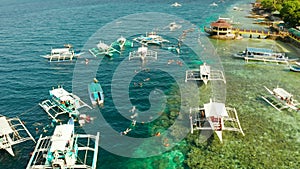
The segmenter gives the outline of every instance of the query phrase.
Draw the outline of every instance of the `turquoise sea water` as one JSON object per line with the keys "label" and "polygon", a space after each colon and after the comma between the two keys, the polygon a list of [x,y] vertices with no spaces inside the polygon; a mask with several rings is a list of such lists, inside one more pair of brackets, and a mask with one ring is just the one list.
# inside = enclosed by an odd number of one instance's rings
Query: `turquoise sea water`
{"label": "turquoise sea water", "polygon": [[[51,48],[59,47],[68,43],[72,44],[76,50],[82,50],[89,38],[99,29],[107,24],[127,15],[146,12],[158,12],[170,14],[191,22],[199,28],[206,26],[220,16],[230,17],[234,16],[235,21],[243,22],[245,27],[260,27],[252,24],[252,20],[242,17],[248,14],[251,0],[235,1],[226,0],[217,2],[219,7],[211,7],[212,0],[179,1],[183,6],[179,8],[170,7],[173,1],[159,1],[153,0],[139,1],[101,0],[81,1],[77,0],[53,1],[24,0],[18,1],[4,0],[0,6],[0,38],[1,42],[0,49],[0,90],[0,114],[10,117],[19,116],[24,122],[34,137],[38,138],[41,133],[42,128],[51,122],[45,112],[37,104],[48,97],[48,90],[57,85],[63,85],[65,89],[71,91],[75,63],[47,63],[40,55],[48,54]],[[289,151],[294,154],[293,150],[276,149],[271,152],[264,145],[267,135],[271,136],[268,140],[276,142],[276,135],[266,130],[265,135],[257,136],[251,127],[255,122],[251,121],[251,117],[260,117],[264,123],[266,118],[269,123],[285,126],[279,132],[298,144],[295,148],[299,147],[299,113],[278,113],[258,98],[264,91],[263,86],[273,87],[279,85],[294,93],[296,98],[300,99],[299,74],[290,72],[286,65],[245,63],[241,60],[233,59],[231,55],[242,50],[247,46],[264,47],[275,47],[279,50],[287,52],[290,57],[299,57],[297,49],[285,44],[267,40],[245,38],[239,41],[232,41],[210,40],[216,48],[215,52],[219,55],[224,68],[227,83],[226,88],[226,103],[237,108],[242,126],[246,135],[244,139],[240,135],[228,136],[231,140],[242,141],[257,138],[251,147],[258,143],[261,152],[272,154],[272,152]],[[174,150],[156,157],[141,159],[122,157],[109,152],[103,149],[99,149],[97,168],[163,168],[188,167],[182,162],[188,157],[176,148]],[[140,111],[148,110],[151,104],[147,96],[156,88],[168,95],[172,91],[171,87],[174,82],[168,74],[157,71],[139,73],[131,82],[132,88],[129,94],[133,105],[137,105]],[[129,126],[130,122],[118,114],[112,99],[111,86],[113,72],[124,58],[118,57],[113,59],[103,58],[101,65],[97,73],[97,78],[101,82],[105,95],[105,106],[101,111],[108,122],[119,132]],[[0,169],[14,169],[25,168],[30,157],[30,153],[35,145],[29,141],[13,147],[16,156],[12,157],[4,151],[0,150]],[[148,126],[139,125],[132,137],[146,137],[152,134]],[[200,84],[200,91],[206,95],[201,99],[201,103],[206,102],[210,94],[206,86]],[[145,82],[142,90],[133,86],[137,83],[151,77],[149,83]],[[180,57],[189,61],[195,59],[187,53]],[[233,6],[240,6],[244,11],[232,11]],[[175,156],[179,157],[175,162],[169,158]],[[135,34],[144,34],[144,30]],[[39,128],[39,132],[35,132],[35,128]],[[268,124],[258,124],[263,127]],[[260,157],[258,151],[253,151]],[[192,67],[197,67],[190,62]],[[141,153],[137,151],[133,153]]]}

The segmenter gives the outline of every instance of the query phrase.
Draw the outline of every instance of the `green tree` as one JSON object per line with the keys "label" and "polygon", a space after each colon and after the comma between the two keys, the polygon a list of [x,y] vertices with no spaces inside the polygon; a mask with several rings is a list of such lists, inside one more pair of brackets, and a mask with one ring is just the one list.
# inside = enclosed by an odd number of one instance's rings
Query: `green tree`
{"label": "green tree", "polygon": [[282,5],[284,1],[285,0],[261,0],[261,3],[263,7],[268,9],[272,11],[276,11],[276,10],[280,11],[282,9]]}
{"label": "green tree", "polygon": [[268,10],[274,11],[275,10],[274,1],[275,0],[262,0],[261,3],[261,5],[265,8],[270,9]]}
{"label": "green tree", "polygon": [[300,1],[298,0],[288,0],[283,3],[282,8],[280,11],[281,15],[282,15],[283,19],[289,26],[294,27],[300,25]]}

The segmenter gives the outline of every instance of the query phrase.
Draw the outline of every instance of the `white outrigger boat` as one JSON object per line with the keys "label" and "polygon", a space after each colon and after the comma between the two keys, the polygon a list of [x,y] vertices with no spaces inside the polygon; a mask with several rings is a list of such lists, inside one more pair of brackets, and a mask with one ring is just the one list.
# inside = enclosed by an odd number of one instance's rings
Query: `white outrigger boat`
{"label": "white outrigger boat", "polygon": [[271,49],[261,48],[257,48],[247,47],[246,50],[237,54],[234,54],[234,57],[238,58],[242,58],[246,60],[247,63],[250,60],[256,61],[271,62],[280,63],[284,63],[288,64],[290,62],[294,62],[298,60],[299,59],[290,59],[284,55],[286,54],[284,53],[275,52]]}
{"label": "white outrigger boat", "polygon": [[67,124],[63,124],[56,127],[52,136],[47,136],[43,137],[41,135],[36,145],[26,169],[65,169],[69,168],[76,169],[82,168],[89,169],[96,169],[97,158],[98,154],[99,137],[100,135],[98,131],[96,135],[84,134],[76,134],[74,131],[74,121],[72,120]]}
{"label": "white outrigger boat", "polygon": [[88,86],[88,90],[90,98],[91,101],[93,105],[97,105],[95,104],[102,105],[104,102],[104,97],[103,90],[100,84],[96,78],[94,78],[94,82],[90,83]]}
{"label": "white outrigger boat", "polygon": [[200,65],[199,69],[188,70],[186,71],[186,75],[185,82],[192,80],[201,81],[203,81],[205,85],[206,83],[207,85],[208,81],[219,80],[223,81],[225,84],[226,82],[223,72],[219,70],[212,70],[209,65],[208,65],[205,63],[202,64],[204,65]]}
{"label": "white outrigger boat", "polygon": [[95,57],[97,57],[99,55],[103,55],[111,57],[115,54],[113,53],[120,53],[118,54],[122,53],[116,49],[111,45],[113,44],[109,45],[105,44],[105,43],[100,41],[97,45],[97,48],[95,48],[89,49],[89,52]]}
{"label": "white outrigger boat", "polygon": [[19,118],[15,117],[16,118],[6,118],[5,116],[1,116],[0,119],[0,149],[3,149],[7,151],[10,155],[15,156],[13,150],[12,151],[12,146],[26,141],[31,140],[35,142],[34,138],[32,136]]}
{"label": "white outrigger boat", "polygon": [[152,59],[157,60],[157,52],[152,50],[149,50],[148,47],[144,46],[140,47],[139,47],[137,51],[130,52],[129,55],[129,60],[135,59],[137,58],[141,59],[142,63],[143,62],[147,59]]}
{"label": "white outrigger boat", "polygon": [[214,130],[221,142],[223,141],[222,136],[222,132],[225,130],[231,131],[235,131],[240,132],[244,137],[244,133],[241,127],[238,117],[237,112],[235,108],[225,107],[225,103],[219,103],[210,101],[210,103],[204,104],[204,108],[190,108],[190,122],[191,132],[192,134],[194,130]]}
{"label": "white outrigger boat", "polygon": [[79,113],[78,109],[85,107],[92,109],[89,105],[84,102],[77,96],[71,93],[70,93],[61,87],[58,87],[49,91],[51,99],[46,100],[38,104],[47,112],[47,113],[52,119],[56,120],[57,116],[64,114],[67,114],[72,117],[77,118],[80,113]]}
{"label": "white outrigger boat", "polygon": [[261,96],[264,100],[277,110],[280,111],[284,109],[288,109],[298,111],[300,111],[300,103],[292,97],[294,96],[282,88],[277,87],[272,90],[269,89],[265,86],[264,86],[267,91],[268,91],[270,95]]}
{"label": "white outrigger boat", "polygon": [[164,39],[155,32],[149,32],[151,33],[146,33],[146,36],[143,36],[143,35],[139,37],[132,39],[135,41],[144,45],[150,45],[148,44],[158,45],[162,45],[162,44],[167,42],[168,43],[169,41],[165,39]]}
{"label": "white outrigger boat", "polygon": [[80,56],[81,54],[82,53],[76,54],[75,53],[72,46],[68,44],[63,46],[65,47],[63,48],[59,48],[51,49],[51,53],[47,55],[41,57],[47,58],[49,62],[56,62],[71,61],[76,58]]}

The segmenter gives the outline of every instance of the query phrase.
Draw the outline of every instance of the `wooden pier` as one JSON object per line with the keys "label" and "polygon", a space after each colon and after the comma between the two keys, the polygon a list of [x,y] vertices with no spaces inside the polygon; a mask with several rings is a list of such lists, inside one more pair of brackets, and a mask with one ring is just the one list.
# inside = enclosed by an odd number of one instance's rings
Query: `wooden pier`
{"label": "wooden pier", "polygon": [[286,34],[282,32],[279,33],[270,31],[254,29],[244,29],[236,28],[232,28],[232,32],[237,35],[249,35],[251,39],[253,35],[255,35],[259,37],[282,37],[286,36]]}

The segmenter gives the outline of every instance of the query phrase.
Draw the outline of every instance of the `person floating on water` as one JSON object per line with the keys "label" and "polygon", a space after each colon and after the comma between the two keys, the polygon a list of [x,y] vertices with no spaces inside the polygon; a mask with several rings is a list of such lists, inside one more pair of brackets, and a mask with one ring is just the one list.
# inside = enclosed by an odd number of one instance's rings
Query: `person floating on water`
{"label": "person floating on water", "polygon": [[136,120],[133,120],[129,127],[124,131],[119,134],[123,135],[127,135],[131,130],[132,132],[132,128],[133,130],[136,124]]}
{"label": "person floating on water", "polygon": [[133,129],[127,128],[125,131],[121,132],[121,135],[126,135]]}
{"label": "person floating on water", "polygon": [[137,106],[133,106],[131,110],[128,111],[134,113],[135,113],[136,107]]}

